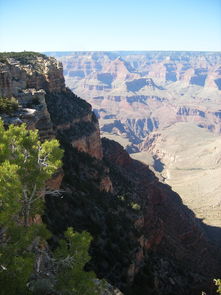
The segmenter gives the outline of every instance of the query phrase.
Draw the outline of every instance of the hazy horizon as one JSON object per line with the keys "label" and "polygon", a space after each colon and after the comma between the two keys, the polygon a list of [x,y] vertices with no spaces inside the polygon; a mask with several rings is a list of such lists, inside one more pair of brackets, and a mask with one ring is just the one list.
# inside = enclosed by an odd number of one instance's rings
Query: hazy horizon
{"label": "hazy horizon", "polygon": [[133,52],[137,53],[148,52],[185,52],[208,53],[221,53],[221,49],[219,50],[214,50],[210,51],[206,50],[165,50],[167,49],[161,50],[157,49],[151,50],[141,50],[143,49],[135,50],[137,49],[131,50],[123,49],[121,50],[57,50],[45,51],[41,51],[41,53],[58,53],[62,52],[62,53],[81,52],[117,52],[126,52],[128,53]]}

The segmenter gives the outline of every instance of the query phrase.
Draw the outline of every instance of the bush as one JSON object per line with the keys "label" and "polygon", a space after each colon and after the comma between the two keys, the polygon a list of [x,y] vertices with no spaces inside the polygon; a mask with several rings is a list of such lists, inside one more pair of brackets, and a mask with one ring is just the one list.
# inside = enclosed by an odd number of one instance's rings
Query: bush
{"label": "bush", "polygon": [[14,97],[10,98],[6,98],[0,97],[0,114],[2,113],[11,114],[17,110],[19,105],[18,106],[18,102]]}
{"label": "bush", "polygon": [[30,60],[35,59],[37,58],[35,57],[42,57],[48,59],[48,57],[43,54],[35,52],[27,51],[23,51],[25,52],[4,52],[0,53],[0,62],[7,62],[7,58],[13,58],[19,61],[23,64],[26,64],[30,62]]}

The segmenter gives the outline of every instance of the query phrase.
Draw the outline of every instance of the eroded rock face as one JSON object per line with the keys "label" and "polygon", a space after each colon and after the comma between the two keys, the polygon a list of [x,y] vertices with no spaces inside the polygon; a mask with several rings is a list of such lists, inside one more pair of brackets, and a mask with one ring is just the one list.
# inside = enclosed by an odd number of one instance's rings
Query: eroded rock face
{"label": "eroded rock face", "polygon": [[16,97],[18,100],[20,107],[18,111],[11,116],[8,116],[2,113],[1,115],[4,120],[6,125],[12,123],[20,124],[21,122],[25,122],[30,130],[31,129],[38,128],[41,139],[44,140],[55,136],[50,116],[48,112],[45,100],[46,92],[55,92],[64,91],[65,87],[62,71],[62,65],[53,58],[48,58],[39,54],[31,58],[28,64],[14,58],[7,58],[5,62],[0,64],[0,96],[7,98]]}
{"label": "eroded rock face", "polygon": [[[60,188],[65,192],[58,196],[47,195],[44,220],[56,237],[62,235],[68,226],[72,226],[79,231],[88,230],[94,237],[90,250],[92,259],[86,268],[95,270],[99,277],[103,277],[129,295],[138,294],[142,295],[151,294],[163,295],[167,294],[192,295],[198,294],[198,290],[208,290],[211,278],[220,276],[220,261],[219,250],[212,247],[201,223],[195,219],[193,213],[183,205],[178,195],[171,191],[170,187],[159,183],[157,179],[147,167],[140,163],[131,159],[127,153],[120,145],[112,141],[104,140],[102,149],[97,120],[89,104],[72,93],[69,89],[63,88],[63,81],[55,83],[58,71],[56,61],[52,59],[50,65],[48,59],[42,58],[40,62],[36,59],[26,68],[33,68],[29,75],[37,79],[27,77],[22,66],[15,62],[15,69],[10,70],[6,76],[13,77],[12,73],[20,70],[19,93],[13,83],[4,78],[5,84],[1,88],[1,93],[14,95],[18,98],[20,105],[19,111],[15,114],[19,120],[27,122],[29,128],[39,128],[42,139],[49,138],[50,133],[58,138],[64,151],[63,170],[53,177],[47,184],[48,188],[56,189]],[[111,65],[111,71],[114,75],[118,75],[115,66],[120,67],[124,77],[130,65],[122,65],[123,60],[119,59]],[[100,80],[111,83],[112,76],[99,76]],[[45,62],[50,70],[39,73],[35,68],[46,68]],[[147,86],[153,86],[151,81],[146,81]],[[2,114],[9,124],[10,118]],[[26,77],[30,84],[21,77]],[[91,72],[90,65],[86,71]],[[99,68],[98,60],[96,66]]]}
{"label": "eroded rock face", "polygon": [[[59,53],[58,59],[62,61],[64,65],[64,74],[67,79],[73,86],[75,85],[74,81],[80,80],[89,77],[101,82],[112,87],[115,79],[119,80],[126,79],[131,81],[134,79],[147,76],[155,80],[159,80],[164,83],[169,82],[184,81],[185,83],[209,87],[220,88],[217,81],[220,77],[220,53],[190,52],[137,52],[79,52]],[[52,53],[52,55],[56,56],[56,52]]]}
{"label": "eroded rock face", "polygon": [[43,89],[44,91],[55,92],[60,92],[65,90],[65,86],[63,74],[63,68],[61,63],[52,58],[47,58],[44,56],[39,55],[31,59],[28,64],[19,61],[13,58],[8,58],[6,62],[0,64],[0,96],[7,97],[18,96],[22,91],[30,88],[38,90]]}
{"label": "eroded rock face", "polygon": [[[179,194],[190,208],[194,210],[198,217],[203,219],[211,225],[219,226],[221,221],[220,206],[220,169],[221,165],[216,154],[220,149],[218,144],[221,132],[221,57],[220,53],[197,52],[73,52],[58,58],[64,62],[64,71],[66,82],[76,93],[90,102],[99,120],[101,132],[101,136],[115,140],[124,146],[129,153],[150,165],[154,162],[154,169],[158,171],[161,179],[167,181]],[[204,135],[200,140],[199,145],[205,147],[203,152],[199,146],[196,149],[195,142],[203,129]],[[184,138],[188,139],[187,152],[180,153],[179,148],[183,146]],[[183,139],[175,134],[179,124],[179,134],[183,134]],[[209,163],[218,162],[217,166],[211,168]],[[206,161],[207,154],[211,154],[210,160]],[[208,140],[213,140],[213,144],[208,144]],[[202,163],[198,168],[199,157]],[[156,163],[162,166],[158,170]],[[81,75],[77,74],[76,70],[81,71]],[[150,152],[154,159],[150,159]],[[188,162],[192,164],[186,168]]]}
{"label": "eroded rock face", "polygon": [[[56,130],[65,133],[76,133],[72,141],[72,145],[81,151],[86,152],[100,160],[102,157],[102,151],[99,133],[99,127],[95,118],[92,118],[92,113],[90,105],[85,102],[78,108],[71,107],[67,117],[64,120],[65,114],[61,114],[64,103],[69,103],[67,97],[71,100],[78,100],[77,97],[65,88],[62,64],[53,58],[48,58],[40,54],[31,59],[28,64],[13,58],[8,58],[4,63],[0,63],[0,96],[5,97],[16,97],[21,107],[18,113],[16,113],[14,119],[10,116],[2,115],[6,123],[12,123],[13,121],[18,123],[25,122],[30,129],[38,128],[42,140],[55,136]],[[57,94],[57,102],[53,103],[57,113],[55,117],[52,121],[48,111],[48,107],[45,101],[45,97],[49,101],[50,96],[56,99]],[[86,133],[82,132],[81,128],[85,128]],[[50,108],[52,109],[51,104],[48,103]],[[59,122],[59,117],[63,118]],[[72,132],[73,128],[77,130]]]}
{"label": "eroded rock face", "polygon": [[100,134],[98,124],[96,127],[96,130],[91,134],[89,136],[85,136],[77,140],[75,140],[72,142],[72,146],[77,148],[80,152],[84,152],[87,153],[91,156],[101,160],[102,158],[102,154],[100,138]]}
{"label": "eroded rock face", "polygon": [[[114,190],[122,190],[122,184],[119,183],[119,176],[116,177],[115,169],[131,183],[135,193],[137,202],[143,208],[137,221],[137,226],[142,228],[143,234],[139,240],[141,247],[137,254],[134,262],[129,269],[129,273],[133,278],[130,290],[126,290],[126,294],[198,294],[204,289],[210,280],[211,274],[220,273],[220,248],[215,249],[209,242],[203,228],[201,221],[196,219],[192,211],[183,205],[179,196],[171,190],[169,186],[159,182],[158,180],[146,165],[131,159],[125,150],[117,143],[103,138],[104,154],[104,158],[109,161],[111,178]],[[213,256],[213,251],[218,251],[217,256]],[[129,184],[125,191],[131,191]]]}
{"label": "eroded rock face", "polygon": [[70,90],[66,90],[66,92],[58,93],[48,93],[46,97],[47,104],[50,114],[52,114],[52,121],[58,137],[62,140],[69,143],[80,152],[84,152],[97,159],[102,160],[102,148],[101,144],[99,126],[96,118],[94,114],[92,113],[91,106],[87,103],[73,94]]}
{"label": "eroded rock face", "polygon": [[[62,64],[53,58],[49,58],[39,53],[34,56],[26,57],[26,60],[22,59],[8,58],[3,62],[0,63],[0,96],[7,98],[16,97],[19,103],[19,110],[12,115],[0,114],[6,125],[13,123],[16,124],[26,123],[29,129],[38,129],[41,140],[49,139],[55,137],[64,138],[80,151],[85,152],[98,159],[102,160],[102,150],[100,138],[99,128],[96,117],[92,113],[90,105],[76,96],[69,90],[65,86],[64,81]],[[50,181],[52,187],[58,188],[62,180],[62,173]]]}
{"label": "eroded rock face", "polygon": [[157,129],[162,129],[178,122],[192,122],[220,135],[221,130],[221,123],[220,118],[217,119],[216,112],[220,110],[221,70],[220,72],[221,57],[220,53],[186,52],[74,52],[67,55],[59,53],[59,60],[63,61],[65,78],[68,86],[77,94],[89,102],[100,120],[101,131],[106,136],[110,133],[126,136],[133,145],[143,141],[147,134]]}

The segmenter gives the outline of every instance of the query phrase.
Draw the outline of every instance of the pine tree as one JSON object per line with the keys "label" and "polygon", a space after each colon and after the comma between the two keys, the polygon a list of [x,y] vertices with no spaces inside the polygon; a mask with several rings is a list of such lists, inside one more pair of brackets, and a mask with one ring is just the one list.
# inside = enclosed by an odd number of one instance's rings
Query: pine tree
{"label": "pine tree", "polygon": [[38,131],[27,130],[25,125],[18,126],[10,125],[8,130],[4,129],[3,123],[0,119],[0,295],[56,294],[63,295],[90,295],[103,294],[103,290],[106,289],[107,283],[103,281],[98,280],[93,272],[84,272],[84,266],[90,259],[88,251],[91,240],[90,234],[86,232],[80,233],[75,233],[71,227],[67,230],[63,239],[59,241],[59,246],[53,254],[49,249],[46,241],[51,235],[43,223],[35,223],[34,219],[37,215],[41,215],[44,204],[45,183],[61,165],[61,160],[63,152],[59,147],[58,140],[52,140],[41,143],[39,140]]}
{"label": "pine tree", "polygon": [[45,181],[50,178],[61,165],[61,160],[63,152],[59,147],[58,140],[52,140],[41,143],[38,136],[38,131],[27,130],[25,125],[18,126],[10,125],[7,131],[4,128],[3,123],[0,119],[0,285],[1,295],[7,294],[31,294],[26,285],[30,276],[34,269],[35,259],[35,255],[33,251],[33,244],[39,244],[47,239],[50,235],[44,224],[34,224],[33,218],[42,213]]}
{"label": "pine tree", "polygon": [[88,232],[84,232],[80,233],[74,232],[72,228],[68,228],[65,234],[65,239],[61,240],[57,249],[54,254],[54,258],[56,259],[57,275],[56,290],[62,291],[61,294],[86,295],[96,295],[101,294],[107,288],[107,284],[105,281],[96,279],[96,276],[94,272],[85,272],[84,269],[85,264],[90,260],[90,255],[89,257],[88,250],[89,246],[92,239]]}

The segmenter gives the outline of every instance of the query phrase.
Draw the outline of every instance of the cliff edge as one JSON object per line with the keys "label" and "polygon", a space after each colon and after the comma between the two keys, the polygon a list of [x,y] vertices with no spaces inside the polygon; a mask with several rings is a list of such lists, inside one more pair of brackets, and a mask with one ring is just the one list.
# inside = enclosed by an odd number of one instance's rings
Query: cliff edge
{"label": "cliff edge", "polygon": [[68,226],[72,226],[77,230],[87,230],[95,237],[90,247],[91,261],[85,268],[94,269],[99,277],[103,277],[127,294],[160,294],[198,295],[203,290],[210,290],[212,279],[221,276],[220,248],[212,244],[203,228],[201,221],[196,219],[193,213],[183,205],[179,196],[171,190],[169,186],[160,183],[148,167],[130,158],[120,145],[115,142],[105,139],[101,142],[98,122],[88,103],[78,97],[65,87],[61,64],[54,59],[35,53],[12,53],[0,58],[0,96],[4,98],[16,97],[20,108],[11,114],[0,113],[6,125],[11,124],[20,124],[24,121],[30,129],[38,128],[42,140],[53,137],[58,138],[64,151],[63,170],[59,172],[51,182],[52,187],[60,188],[65,192],[59,197],[49,193],[45,198],[46,207],[43,219],[54,234],[52,245],[56,243],[57,237],[62,235]]}

